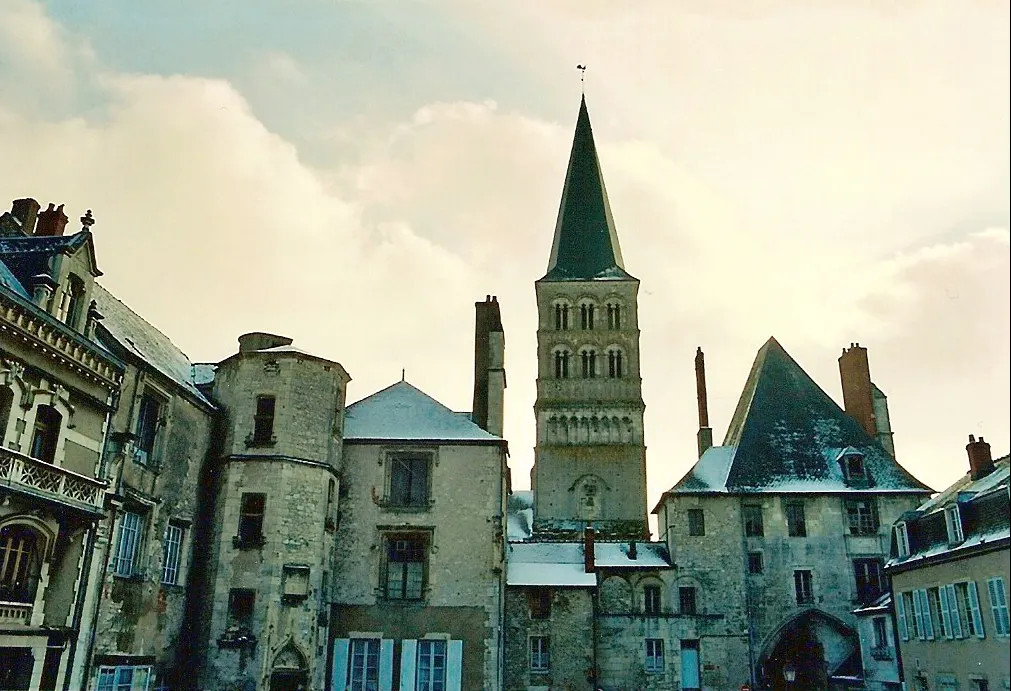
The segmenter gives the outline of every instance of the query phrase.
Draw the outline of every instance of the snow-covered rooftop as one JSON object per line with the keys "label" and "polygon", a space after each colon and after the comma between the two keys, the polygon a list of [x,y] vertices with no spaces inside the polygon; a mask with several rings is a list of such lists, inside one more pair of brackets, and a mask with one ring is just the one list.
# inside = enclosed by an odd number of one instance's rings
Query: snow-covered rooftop
{"label": "snow-covered rooftop", "polygon": [[532,535],[533,513],[533,492],[529,490],[516,490],[510,495],[507,508],[507,538],[511,541],[521,541],[529,539]]}
{"label": "snow-covered rooftop", "polygon": [[509,545],[507,556],[507,585],[518,586],[539,586],[592,587],[596,585],[596,574],[585,572],[582,543],[565,543],[517,543]]}
{"label": "snow-covered rooftop", "polygon": [[481,443],[504,443],[503,439],[486,431],[473,422],[469,417],[453,411],[405,381],[401,381],[347,407],[345,416],[344,437],[347,441],[367,440],[439,441]]}
{"label": "snow-covered rooftop", "polygon": [[635,542],[636,555],[634,559],[630,556],[631,548],[630,542],[597,542],[594,547],[594,565],[598,568],[646,568],[653,569],[670,567],[670,562],[667,556],[668,552],[665,544],[660,542]]}

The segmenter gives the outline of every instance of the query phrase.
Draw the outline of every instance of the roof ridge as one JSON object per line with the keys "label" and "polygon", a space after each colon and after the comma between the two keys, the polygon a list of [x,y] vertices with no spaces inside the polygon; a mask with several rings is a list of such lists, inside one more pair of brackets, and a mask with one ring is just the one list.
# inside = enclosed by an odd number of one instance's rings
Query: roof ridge
{"label": "roof ridge", "polygon": [[[127,310],[146,325],[166,339],[171,346],[184,356],[191,366],[195,364],[183,350],[164,332],[134,310],[125,302],[119,298],[106,287],[95,281],[95,286],[101,290],[107,295],[122,305]],[[218,364],[216,363],[198,363],[201,364]]]}

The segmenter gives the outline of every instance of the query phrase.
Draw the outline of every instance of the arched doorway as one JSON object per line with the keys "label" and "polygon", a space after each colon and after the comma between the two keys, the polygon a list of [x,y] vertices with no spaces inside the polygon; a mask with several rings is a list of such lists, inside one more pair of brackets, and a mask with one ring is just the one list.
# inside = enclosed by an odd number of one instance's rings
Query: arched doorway
{"label": "arched doorway", "polygon": [[308,672],[305,657],[290,640],[275,658],[270,680],[270,691],[308,691],[309,687]]}
{"label": "arched doorway", "polygon": [[835,617],[816,609],[808,609],[783,622],[777,630],[766,639],[759,662],[758,672],[764,688],[775,689],[779,691],[820,691],[828,688],[829,677],[860,648],[855,631]]}

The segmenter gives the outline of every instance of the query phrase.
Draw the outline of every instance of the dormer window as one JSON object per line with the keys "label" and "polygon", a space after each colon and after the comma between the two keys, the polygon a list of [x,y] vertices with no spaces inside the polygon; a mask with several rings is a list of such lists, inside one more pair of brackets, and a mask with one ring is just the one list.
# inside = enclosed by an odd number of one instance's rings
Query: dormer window
{"label": "dormer window", "polygon": [[910,545],[909,541],[908,528],[906,522],[901,522],[896,525],[895,530],[898,557],[908,557],[910,554]]}
{"label": "dormer window", "polygon": [[945,517],[948,540],[950,544],[956,544],[964,541],[964,536],[959,506],[955,504],[945,509]]}
{"label": "dormer window", "polygon": [[852,487],[856,487],[861,488],[870,486],[864,455],[852,448],[846,448],[838,457],[846,484]]}
{"label": "dormer window", "polygon": [[75,329],[78,328],[85,301],[85,286],[83,281],[76,275],[70,274],[67,280],[67,286],[62,297],[59,314],[57,316],[70,327]]}

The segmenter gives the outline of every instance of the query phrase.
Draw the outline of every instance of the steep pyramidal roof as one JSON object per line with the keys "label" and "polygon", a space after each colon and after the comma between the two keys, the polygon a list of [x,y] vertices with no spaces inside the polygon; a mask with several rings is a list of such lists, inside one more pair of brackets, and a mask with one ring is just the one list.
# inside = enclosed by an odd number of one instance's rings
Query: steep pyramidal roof
{"label": "steep pyramidal roof", "polygon": [[543,280],[610,280],[632,278],[624,270],[618,239],[611,213],[584,96],[581,102],[555,230],[553,244],[547,272]]}
{"label": "steep pyramidal roof", "polygon": [[[819,387],[773,337],[758,352],[722,446],[709,449],[689,472],[670,492],[676,493],[741,492],[898,492],[929,493],[930,489],[916,479],[901,466],[851,417]],[[862,454],[869,482],[865,488],[847,484],[839,458],[850,453]]]}

